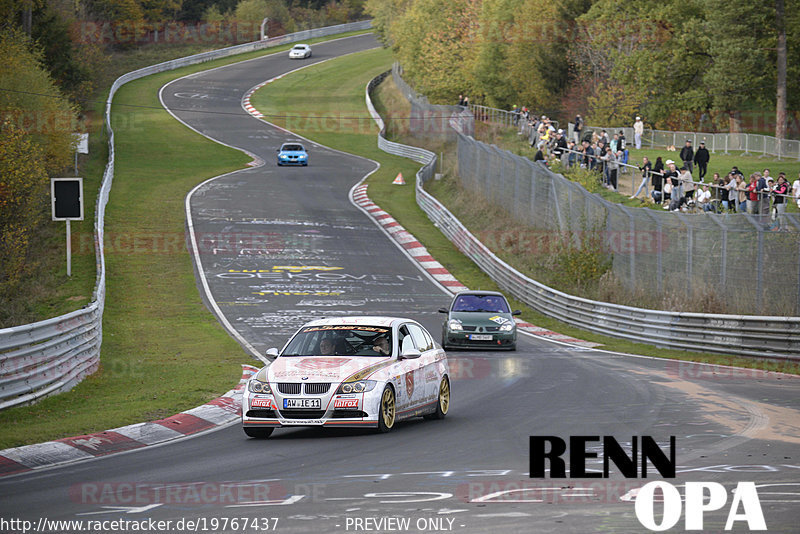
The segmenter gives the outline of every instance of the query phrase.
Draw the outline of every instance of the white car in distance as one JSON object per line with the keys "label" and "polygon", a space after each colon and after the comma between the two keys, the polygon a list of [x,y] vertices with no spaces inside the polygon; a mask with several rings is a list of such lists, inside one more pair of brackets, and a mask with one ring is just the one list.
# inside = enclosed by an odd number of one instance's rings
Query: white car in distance
{"label": "white car in distance", "polygon": [[311,57],[312,53],[310,46],[306,44],[297,44],[292,47],[289,52],[289,59],[303,59]]}

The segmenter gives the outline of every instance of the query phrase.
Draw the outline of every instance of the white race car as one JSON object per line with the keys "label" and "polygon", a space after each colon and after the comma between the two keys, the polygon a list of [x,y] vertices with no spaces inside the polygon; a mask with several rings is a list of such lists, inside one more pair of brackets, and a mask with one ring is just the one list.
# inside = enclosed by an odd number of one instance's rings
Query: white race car
{"label": "white race car", "polygon": [[422,326],[410,319],[383,317],[339,317],[312,321],[300,328],[278,355],[277,349],[270,349],[267,354],[276,358],[272,363],[259,371],[248,382],[243,395],[242,423],[244,432],[251,437],[268,438],[275,428],[285,426],[330,426],[375,427],[381,432],[389,432],[397,421],[417,416],[433,419],[443,419],[450,407],[449,365],[445,353]]}
{"label": "white race car", "polygon": [[305,59],[311,57],[312,53],[310,45],[305,44],[298,44],[293,46],[289,53],[289,59]]}

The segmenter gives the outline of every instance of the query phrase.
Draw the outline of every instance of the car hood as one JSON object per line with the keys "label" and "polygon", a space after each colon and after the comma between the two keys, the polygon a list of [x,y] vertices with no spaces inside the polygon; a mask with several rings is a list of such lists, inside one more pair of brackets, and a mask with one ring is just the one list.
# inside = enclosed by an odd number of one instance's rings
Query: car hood
{"label": "car hood", "polygon": [[316,356],[292,357],[280,357],[273,361],[267,370],[269,382],[297,382],[301,381],[318,382],[341,382],[348,378],[355,379],[366,378],[370,375],[393,362],[393,358],[345,356]]}
{"label": "car hood", "polygon": [[514,323],[513,316],[509,313],[487,312],[457,312],[451,311],[449,314],[449,319],[457,319],[461,321],[463,325],[480,326],[499,326],[508,322]]}

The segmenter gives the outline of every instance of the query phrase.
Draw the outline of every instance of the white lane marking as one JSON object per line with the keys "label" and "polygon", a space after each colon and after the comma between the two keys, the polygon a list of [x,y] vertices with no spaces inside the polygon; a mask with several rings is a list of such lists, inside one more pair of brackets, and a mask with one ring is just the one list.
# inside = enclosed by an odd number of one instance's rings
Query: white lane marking
{"label": "white lane marking", "polygon": [[[189,232],[191,240],[193,257],[201,279],[201,283],[207,299],[224,328],[252,354],[268,366],[270,362],[263,355],[234,328],[222,311],[213,297],[200,259],[191,211],[191,199],[193,194],[204,185],[220,178],[263,166],[265,162],[258,156],[245,149],[231,145],[210,136],[193,127],[178,117],[167,105],[163,97],[165,89],[170,85],[181,80],[189,78],[195,78],[199,75],[234,66],[240,66],[245,63],[275,56],[283,52],[277,52],[201,71],[172,80],[159,89],[159,100],[163,108],[179,122],[200,135],[224,146],[241,151],[253,159],[249,168],[241,169],[213,177],[199,184],[189,192],[186,198],[185,207]],[[361,36],[360,35],[334,39],[324,42],[328,43]]]}
{"label": "white lane marking", "polygon": [[79,513],[75,515],[82,516],[115,513],[121,513],[130,514],[141,513],[160,506],[164,503],[156,503],[139,507],[113,506],[102,506],[105,510],[93,512]]}
{"label": "white lane marking", "polygon": [[521,512],[507,512],[505,513],[493,513],[479,514],[475,514],[474,517],[488,518],[507,517],[528,517],[532,515],[527,513]]}

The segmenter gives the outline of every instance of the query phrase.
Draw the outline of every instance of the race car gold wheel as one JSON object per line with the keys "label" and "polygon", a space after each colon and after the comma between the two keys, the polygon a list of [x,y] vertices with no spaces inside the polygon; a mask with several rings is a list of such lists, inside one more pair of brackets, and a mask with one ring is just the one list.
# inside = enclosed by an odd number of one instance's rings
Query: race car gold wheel
{"label": "race car gold wheel", "polygon": [[273,432],[274,428],[270,427],[243,427],[245,434],[250,437],[260,439],[265,439],[269,437]]}
{"label": "race car gold wheel", "polygon": [[436,411],[424,417],[428,419],[443,419],[448,412],[450,403],[450,391],[449,378],[445,375],[440,382],[438,401],[436,405]]}
{"label": "race car gold wheel", "polygon": [[378,427],[379,431],[384,433],[390,431],[394,425],[396,413],[396,407],[394,391],[391,386],[386,385],[381,396],[380,407],[378,421]]}

